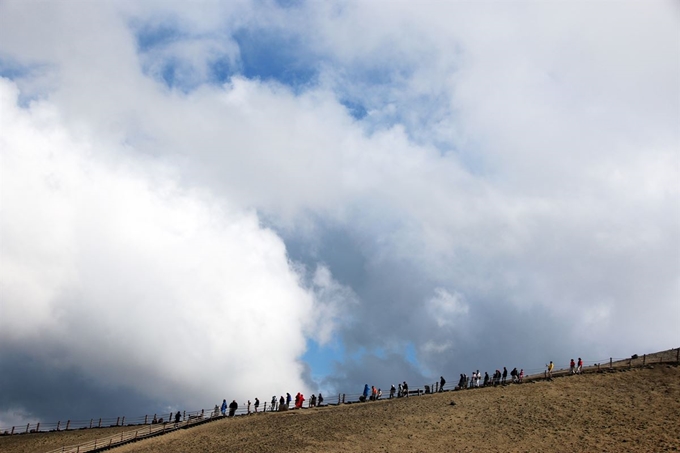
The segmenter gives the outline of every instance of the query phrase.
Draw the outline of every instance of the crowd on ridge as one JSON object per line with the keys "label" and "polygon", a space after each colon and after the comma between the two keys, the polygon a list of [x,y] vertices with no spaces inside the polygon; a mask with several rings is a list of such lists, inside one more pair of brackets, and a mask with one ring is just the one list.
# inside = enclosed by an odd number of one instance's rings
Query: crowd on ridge
{"label": "crowd on ridge", "polygon": [[[483,379],[480,370],[473,371],[471,376],[460,374],[460,378],[453,390],[459,390],[486,387],[504,386],[510,383],[521,384],[524,380],[525,376],[524,369],[513,368],[509,373],[506,366],[502,371],[498,369],[491,375],[485,371]],[[295,395],[293,407],[293,398],[289,392],[277,400],[277,396],[272,396],[269,411],[285,411],[293,408],[297,409],[301,408],[306,400],[303,394],[299,392]],[[383,394],[382,389],[365,384],[359,398],[360,402],[381,400]],[[228,405],[225,398],[220,408],[216,405],[214,411],[216,416],[219,412],[224,416],[234,417],[238,408],[238,403],[234,400]],[[404,381],[396,386],[392,384],[389,393],[389,399],[409,396],[408,382]],[[429,385],[425,386],[425,393],[444,392],[446,381],[444,377],[440,375],[440,380],[431,389]],[[570,374],[582,374],[583,360],[578,357],[578,361],[570,360]],[[308,407],[317,407],[322,405],[324,400],[320,392],[318,396],[313,393],[308,402]],[[260,402],[256,397],[253,405],[249,399],[246,405],[246,414],[258,413]],[[555,364],[551,361],[546,366],[545,378],[552,381],[552,374]],[[508,383],[508,374],[511,378]],[[252,406],[255,411],[250,411]]]}

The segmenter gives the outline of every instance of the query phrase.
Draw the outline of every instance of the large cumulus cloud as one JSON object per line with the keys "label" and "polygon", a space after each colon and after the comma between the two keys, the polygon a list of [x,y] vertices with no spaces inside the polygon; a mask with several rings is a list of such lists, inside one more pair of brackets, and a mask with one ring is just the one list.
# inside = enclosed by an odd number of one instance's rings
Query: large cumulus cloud
{"label": "large cumulus cloud", "polygon": [[[286,383],[314,386],[298,359],[309,340],[336,345],[337,370],[319,381],[324,389],[347,391],[369,380],[383,387],[402,379],[419,380],[513,363],[533,366],[571,355],[592,359],[675,346],[680,273],[679,122],[677,8],[671,3],[598,5],[530,4],[488,7],[463,4],[300,3],[284,7],[266,2],[203,3],[201,8],[146,3],[142,5],[51,3],[39,10],[21,2],[5,2],[0,17],[0,55],[6,65],[18,68],[3,86],[3,257],[3,298],[11,324],[4,335],[21,349],[42,343],[38,335],[56,339],[53,352],[102,365],[116,363],[131,376],[144,377],[163,369],[165,389],[185,387],[187,400],[201,393],[191,371],[163,352],[170,342],[194,337],[205,344],[188,355],[198,363],[228,361],[235,387],[249,392],[262,369],[284,368]],[[126,359],[122,351],[96,356],[107,336],[129,349],[140,342],[150,345]],[[143,393],[161,397],[167,393],[137,383],[122,381]],[[207,368],[204,379],[218,386],[223,368]],[[150,324],[168,333],[135,334]],[[94,340],[84,347],[68,329]],[[90,372],[99,382],[108,382],[105,373]],[[78,321],[65,328],[58,319]]]}

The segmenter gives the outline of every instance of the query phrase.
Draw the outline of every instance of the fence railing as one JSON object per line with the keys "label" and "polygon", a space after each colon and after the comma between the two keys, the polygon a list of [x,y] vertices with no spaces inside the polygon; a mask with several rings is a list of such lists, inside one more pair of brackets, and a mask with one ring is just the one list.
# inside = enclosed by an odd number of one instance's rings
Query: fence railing
{"label": "fence railing", "polygon": [[[82,429],[141,425],[146,427],[129,431],[134,437],[147,436],[169,430],[168,425],[178,425],[174,422],[176,413],[171,412],[166,415],[158,414],[129,417],[124,416],[81,420],[70,420],[47,423],[40,422],[14,426],[0,429],[0,435],[8,435]],[[605,370],[612,370],[650,365],[656,363],[680,362],[680,347],[652,354],[635,355],[628,358],[611,358],[600,360],[583,360],[582,373],[590,373]],[[183,426],[223,416],[219,407],[214,408],[190,412],[185,411],[181,413],[179,425]],[[438,382],[415,388],[409,388],[409,396],[416,396],[443,391],[459,389],[457,382],[448,382],[441,389]],[[333,397],[327,397],[323,406],[345,404],[361,401],[363,393],[342,393],[337,395],[337,400]],[[545,367],[525,369],[524,382],[547,378]],[[234,415],[243,415],[254,412],[254,406],[248,408],[247,404],[240,404],[236,410]],[[568,366],[564,368],[553,369],[552,377],[559,377],[572,373]],[[279,409],[278,402],[274,405],[266,401],[258,411],[265,412]],[[381,399],[389,399],[389,388],[383,394]],[[120,442],[129,441],[123,432]],[[113,443],[113,438],[121,437],[120,433],[108,439]],[[310,402],[308,397],[304,404],[308,407]],[[469,387],[467,381],[465,387]],[[101,449],[101,439],[99,443]]]}
{"label": "fence railing", "polygon": [[204,410],[187,412],[186,411],[184,420],[177,422],[165,422],[146,425],[133,430],[121,432],[110,436],[98,438],[75,445],[63,446],[46,453],[83,453],[95,451],[162,434],[205,422],[219,418],[221,414],[216,414],[212,411],[208,413]]}

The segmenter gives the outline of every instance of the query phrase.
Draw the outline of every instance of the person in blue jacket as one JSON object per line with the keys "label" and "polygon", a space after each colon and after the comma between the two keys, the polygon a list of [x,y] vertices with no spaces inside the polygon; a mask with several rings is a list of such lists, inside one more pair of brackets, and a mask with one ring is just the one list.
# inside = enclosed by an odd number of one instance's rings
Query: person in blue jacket
{"label": "person in blue jacket", "polygon": [[226,399],[224,399],[222,404],[221,407],[221,412],[223,416],[226,415],[226,411],[228,406],[226,402]]}
{"label": "person in blue jacket", "polygon": [[365,402],[368,398],[370,391],[369,387],[366,383],[363,392],[363,396]]}

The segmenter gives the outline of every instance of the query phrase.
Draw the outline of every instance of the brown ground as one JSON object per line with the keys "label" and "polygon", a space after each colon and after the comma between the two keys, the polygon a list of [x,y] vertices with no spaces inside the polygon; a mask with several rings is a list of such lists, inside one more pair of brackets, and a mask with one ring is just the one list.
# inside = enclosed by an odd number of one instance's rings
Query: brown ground
{"label": "brown ground", "polygon": [[[551,382],[541,381],[503,387],[461,391],[324,408],[306,409],[280,413],[270,413],[225,419],[120,447],[111,451],[120,453],[175,452],[340,452],[535,452],[546,451],[651,452],[680,451],[680,366],[655,365],[649,368],[558,378]],[[32,436],[0,437],[0,451],[9,453],[45,451],[52,447],[43,442],[39,445],[34,442],[51,434],[40,434]],[[76,443],[72,437],[78,433],[51,433],[63,437],[62,445]]]}

